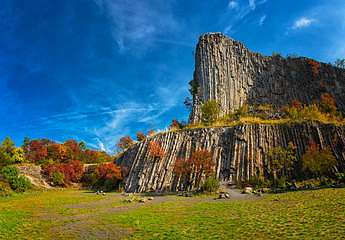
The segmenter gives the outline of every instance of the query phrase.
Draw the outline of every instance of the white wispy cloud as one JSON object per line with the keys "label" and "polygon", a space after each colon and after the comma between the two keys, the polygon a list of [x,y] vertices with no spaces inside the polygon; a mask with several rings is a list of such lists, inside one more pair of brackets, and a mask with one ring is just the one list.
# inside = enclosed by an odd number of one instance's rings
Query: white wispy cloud
{"label": "white wispy cloud", "polygon": [[[246,19],[246,17],[257,9],[257,7],[267,2],[267,0],[248,0],[248,2],[242,2],[233,0],[228,3],[228,8],[232,11],[228,11],[226,19],[227,24],[224,28],[223,32],[226,34],[231,34],[236,31],[236,26],[239,26],[240,23]],[[263,20],[262,24],[264,23],[266,16]]]}
{"label": "white wispy cloud", "polygon": [[256,6],[256,4],[255,0],[249,0],[249,7],[253,10],[255,10]]}
{"label": "white wispy cloud", "polygon": [[230,2],[229,0],[228,7],[230,9],[236,9],[238,6],[239,5],[237,1],[233,0],[231,0]]}
{"label": "white wispy cloud", "polygon": [[171,3],[173,2],[169,0],[163,1],[158,0],[136,1],[118,0],[114,1],[110,0],[94,0],[100,10],[106,13],[112,21],[113,29],[113,35],[118,48],[120,51],[124,51],[140,43],[141,48],[149,46],[156,38],[164,38],[166,33],[167,34],[178,31],[179,27],[179,24],[173,14]]}
{"label": "white wispy cloud", "polygon": [[265,15],[264,15],[260,18],[259,23],[260,24],[258,25],[263,26],[265,22],[267,16]]}
{"label": "white wispy cloud", "polygon": [[308,27],[309,26],[314,22],[315,22],[315,20],[307,17],[302,17],[298,19],[293,23],[293,24],[291,28],[295,30]]}

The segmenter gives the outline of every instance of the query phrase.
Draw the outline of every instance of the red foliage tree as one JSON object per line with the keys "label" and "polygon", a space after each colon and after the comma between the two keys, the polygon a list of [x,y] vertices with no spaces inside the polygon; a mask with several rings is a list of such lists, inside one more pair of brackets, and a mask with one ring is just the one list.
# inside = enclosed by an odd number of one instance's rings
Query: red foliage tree
{"label": "red foliage tree", "polygon": [[155,141],[150,141],[149,144],[148,149],[149,147],[149,154],[156,159],[156,158],[160,158],[164,157],[165,153],[164,149],[162,148],[160,143]]}
{"label": "red foliage tree", "polygon": [[191,166],[192,168],[190,161],[183,159],[177,159],[174,166],[174,173],[180,176],[188,176],[192,171]]}
{"label": "red foliage tree", "polygon": [[291,107],[298,109],[302,109],[302,105],[300,101],[296,99],[294,99],[291,103]]}
{"label": "red foliage tree", "polygon": [[212,160],[212,155],[209,151],[205,150],[195,150],[197,151],[193,152],[190,158],[186,160],[182,159],[177,159],[174,166],[174,173],[181,177],[187,177],[193,174],[195,178],[195,185],[198,189],[202,176],[205,175],[207,179],[207,177],[214,173],[214,164]]}
{"label": "red foliage tree", "polygon": [[74,160],[71,161],[67,163],[60,163],[48,164],[43,170],[44,173],[50,180],[55,172],[59,172],[63,174],[65,183],[69,183],[74,182],[76,183],[79,182],[84,172],[84,168],[80,161]]}
{"label": "red foliage tree", "polygon": [[26,158],[30,161],[36,163],[48,157],[48,153],[47,144],[44,142],[40,140],[34,140],[29,143],[28,143],[25,148]]}
{"label": "red foliage tree", "polygon": [[169,129],[173,129],[171,130],[177,129],[181,129],[182,125],[178,120],[174,119],[173,119],[169,127]]}
{"label": "red foliage tree", "polygon": [[114,179],[121,180],[123,179],[120,167],[113,163],[105,163],[107,164],[102,164],[97,167],[95,172],[96,172],[97,177],[104,180],[110,180]]}
{"label": "red foliage tree", "polygon": [[191,156],[190,160],[191,164],[193,167],[193,169],[197,176],[197,182],[200,182],[200,179],[203,174],[205,174],[207,178],[208,177],[213,173],[214,169],[214,164],[212,160],[212,153],[206,150],[196,150]]}

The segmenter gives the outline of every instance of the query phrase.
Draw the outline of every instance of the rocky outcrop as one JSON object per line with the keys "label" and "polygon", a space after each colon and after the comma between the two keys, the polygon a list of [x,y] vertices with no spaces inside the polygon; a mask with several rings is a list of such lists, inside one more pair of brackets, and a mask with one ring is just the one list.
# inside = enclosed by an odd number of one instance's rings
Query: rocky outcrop
{"label": "rocky outcrop", "polygon": [[207,100],[216,100],[221,106],[222,114],[232,112],[245,103],[252,104],[257,104],[268,103],[278,107],[291,103],[292,100],[298,100],[304,103],[309,103],[320,99],[320,95],[325,92],[333,94],[336,100],[338,109],[345,112],[345,70],[334,67],[330,64],[320,63],[316,61],[302,57],[285,59],[278,55],[274,56],[264,56],[258,53],[251,52],[241,43],[233,40],[220,33],[215,33],[202,35],[196,48],[194,81],[198,87],[193,97],[193,109],[190,116],[190,122],[194,123],[200,121],[201,114],[200,109],[200,105]]}
{"label": "rocky outcrop", "polygon": [[36,165],[32,164],[20,164],[22,165],[17,165],[17,167],[19,171],[19,173],[29,179],[29,180],[33,186],[44,189],[50,189],[51,187],[46,181],[43,176],[41,166]]}
{"label": "rocky outcrop", "polygon": [[[259,174],[264,174],[267,164],[267,154],[269,150],[277,146],[287,146],[290,141],[297,147],[297,151],[296,176],[301,168],[301,157],[306,150],[308,143],[312,140],[319,144],[323,148],[330,148],[337,159],[339,171],[345,171],[345,127],[338,127],[330,125],[315,125],[303,124],[301,125],[246,125],[233,127],[215,128],[195,129],[176,132],[170,132],[158,135],[138,143],[133,146],[119,159],[117,163],[128,168],[129,173],[125,181],[125,190],[129,192],[160,191],[175,191],[181,188],[183,183],[174,173],[173,169],[176,159],[181,158],[188,158],[195,149],[206,149],[212,153],[212,158],[216,167],[216,175],[220,180],[236,182],[247,180],[252,176]],[[166,154],[161,158],[153,158],[148,151],[149,141],[154,141],[160,144]]]}

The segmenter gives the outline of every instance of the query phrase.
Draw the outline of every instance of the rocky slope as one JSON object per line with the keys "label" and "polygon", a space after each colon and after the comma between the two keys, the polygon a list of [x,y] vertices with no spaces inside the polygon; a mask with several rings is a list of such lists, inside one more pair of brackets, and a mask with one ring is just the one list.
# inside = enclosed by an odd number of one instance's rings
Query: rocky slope
{"label": "rocky slope", "polygon": [[[181,183],[174,173],[173,169],[176,159],[181,158],[188,158],[195,149],[206,149],[212,153],[214,163],[216,164],[216,175],[220,180],[236,182],[247,180],[252,176],[260,173],[264,173],[267,162],[267,153],[271,149],[277,146],[286,146],[290,142],[294,143],[297,148],[297,153],[298,161],[295,169],[300,169],[301,157],[305,151],[310,139],[320,144],[322,148],[330,148],[338,160],[338,167],[340,171],[345,171],[345,127],[339,127],[328,125],[315,125],[303,124],[301,125],[247,125],[232,127],[197,129],[161,134],[136,144],[132,147],[118,160],[118,164],[128,167],[129,172],[125,185],[125,190],[129,192],[158,191],[175,191],[181,188]],[[150,140],[160,143],[166,154],[160,159],[154,159],[149,153],[148,148]]]}
{"label": "rocky slope", "polygon": [[196,47],[194,81],[198,87],[193,97],[193,109],[190,116],[190,121],[194,123],[199,121],[201,116],[200,109],[200,105],[207,100],[215,100],[220,104],[223,114],[234,111],[245,103],[252,104],[257,104],[268,103],[277,106],[283,106],[296,99],[304,103],[309,103],[320,99],[320,95],[325,92],[333,94],[336,100],[339,110],[345,112],[345,70],[333,67],[332,65],[318,62],[313,60],[301,57],[297,58],[283,58],[279,56],[264,56],[258,53],[251,52],[241,43],[231,39],[220,33],[214,33],[201,36]]}

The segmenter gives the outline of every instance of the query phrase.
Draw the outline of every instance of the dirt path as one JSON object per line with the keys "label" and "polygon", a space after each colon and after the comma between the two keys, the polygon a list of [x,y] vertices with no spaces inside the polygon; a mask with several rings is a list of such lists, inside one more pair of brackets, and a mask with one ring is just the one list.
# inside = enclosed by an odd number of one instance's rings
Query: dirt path
{"label": "dirt path", "polygon": [[[129,212],[142,207],[147,207],[171,201],[179,201],[183,204],[194,204],[200,202],[204,202],[227,201],[249,199],[258,199],[255,196],[246,194],[241,194],[240,190],[227,188],[226,190],[230,195],[229,199],[218,199],[214,196],[190,197],[182,197],[166,195],[167,196],[154,196],[152,200],[148,200],[144,203],[137,202],[127,203],[123,201],[129,197],[119,194],[108,194],[95,201],[73,204],[67,204],[62,207],[62,213],[54,211],[54,209],[46,209],[39,214],[38,218],[45,221],[52,221],[56,223],[54,227],[50,229],[50,235],[55,239],[122,239],[126,238],[133,233],[133,229],[118,225],[105,220],[104,217],[111,215],[121,214]],[[142,195],[136,195],[142,197],[149,198]],[[81,193],[84,194],[95,194],[93,193]]]}

